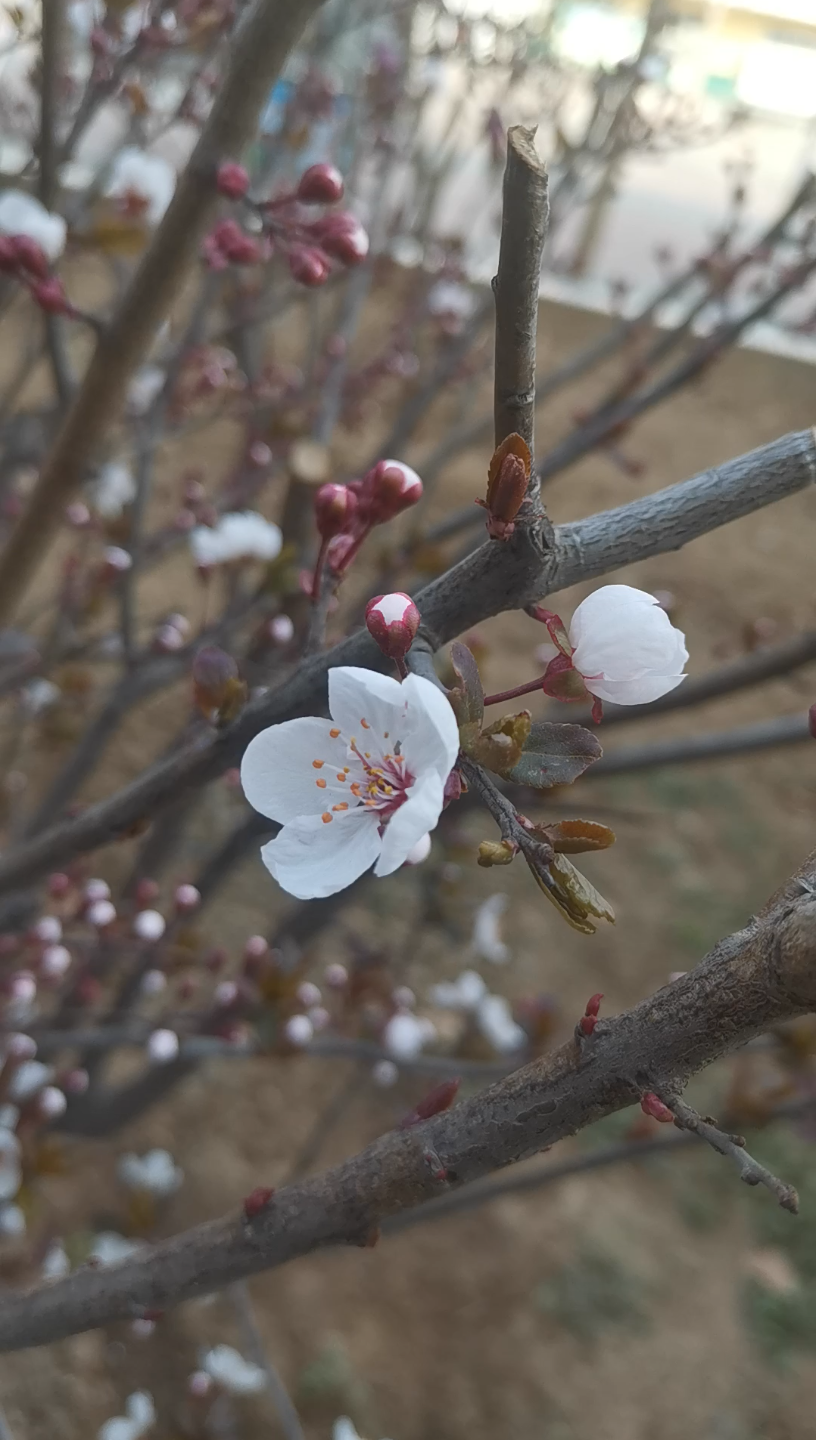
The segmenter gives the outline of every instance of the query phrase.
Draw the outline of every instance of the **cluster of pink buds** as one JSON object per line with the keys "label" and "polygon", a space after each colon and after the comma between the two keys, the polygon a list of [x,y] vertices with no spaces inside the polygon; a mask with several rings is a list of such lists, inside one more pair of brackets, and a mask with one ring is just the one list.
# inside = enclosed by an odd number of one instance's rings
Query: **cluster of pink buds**
{"label": "cluster of pink buds", "polygon": [[[286,256],[291,275],[299,283],[309,287],[321,286],[331,273],[333,262],[352,267],[365,259],[369,248],[368,235],[359,220],[350,211],[333,211],[313,219],[309,207],[334,205],[343,198],[344,178],[332,164],[320,163],[307,168],[294,189],[260,202],[247,201],[262,221],[263,231],[260,237],[250,235],[233,219],[222,219],[205,239],[202,256],[210,269],[221,270],[231,264],[250,265],[268,260],[276,250]],[[233,162],[223,162],[217,171],[216,182],[219,192],[232,201],[246,200],[250,182],[246,169]]]}
{"label": "cluster of pink buds", "polygon": [[0,273],[13,276],[26,286],[33,300],[47,313],[74,317],[77,312],[67,298],[61,280],[51,273],[48,259],[44,251],[35,239],[25,233],[11,236],[0,235]]}
{"label": "cluster of pink buds", "polygon": [[374,526],[386,523],[417,503],[422,495],[422,481],[415,471],[401,462],[393,460],[381,460],[360,479],[345,484],[329,483],[319,487],[314,500],[315,521],[322,541],[312,585],[312,595],[317,596],[324,563],[338,579],[344,575],[366,537]]}

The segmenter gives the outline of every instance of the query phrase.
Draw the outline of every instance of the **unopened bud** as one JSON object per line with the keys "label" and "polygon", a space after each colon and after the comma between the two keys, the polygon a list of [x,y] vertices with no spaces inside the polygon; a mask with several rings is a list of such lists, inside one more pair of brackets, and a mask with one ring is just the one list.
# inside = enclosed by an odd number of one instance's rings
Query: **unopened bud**
{"label": "unopened bud", "polygon": [[129,552],[118,546],[108,546],[103,553],[104,568],[103,573],[103,578],[110,579],[125,573],[132,567],[133,561]]}
{"label": "unopened bud", "polygon": [[160,893],[160,887],[154,879],[147,877],[142,877],[135,886],[134,897],[137,906],[140,910],[152,908]]}
{"label": "unopened bud", "polygon": [[147,1042],[147,1052],[151,1061],[156,1064],[167,1064],[176,1058],[179,1052],[179,1040],[177,1035],[174,1031],[167,1029],[158,1029],[151,1034]]}
{"label": "unopened bud", "polygon": [[71,965],[71,952],[63,944],[54,944],[46,947],[43,952],[41,961],[42,974],[51,979],[61,978]]}
{"label": "unopened bud", "polygon": [[163,937],[166,927],[166,921],[159,911],[151,909],[146,909],[137,913],[133,921],[133,931],[139,938],[148,942],[155,942]]}
{"label": "unopened bud", "polygon": [[47,944],[53,944],[59,942],[62,937],[62,925],[60,920],[54,916],[47,915],[40,918],[34,926],[34,934],[37,939]]}
{"label": "unopened bud", "polygon": [[102,878],[91,878],[86,883],[84,890],[84,894],[86,901],[90,903],[96,901],[109,899],[111,894],[110,886]]}
{"label": "unopened bud", "polygon": [[200,903],[201,899],[201,895],[198,889],[191,884],[182,884],[177,887],[174,898],[177,909],[183,912],[188,912],[194,910]]}
{"label": "unopened bud", "polygon": [[68,894],[72,888],[72,882],[69,876],[61,872],[53,872],[49,878],[48,883],[48,893],[53,898],[62,898]]}
{"label": "unopened bud", "polygon": [[312,247],[296,246],[289,252],[288,261],[290,272],[295,281],[309,287],[319,287],[325,282],[330,272],[330,265],[324,254],[319,250]]}
{"label": "unopened bud", "polygon": [[249,176],[245,168],[236,162],[224,162],[218,167],[216,179],[217,188],[220,194],[231,200],[238,200],[246,194],[249,187]]}
{"label": "unopened bud", "polygon": [[196,705],[207,717],[214,711],[219,711],[229,699],[239,681],[238,665],[233,657],[219,647],[207,645],[196,654],[192,667],[194,697]]}
{"label": "unopened bud", "polygon": [[415,504],[421,499],[423,488],[421,479],[415,471],[401,462],[393,460],[383,460],[373,467],[362,482],[363,500],[372,523],[378,524],[387,522]]}
{"label": "unopened bud", "polygon": [[486,868],[510,864],[518,851],[518,846],[513,842],[504,840],[499,842],[484,841],[480,844],[477,854],[477,862],[479,866]]}
{"label": "unopened bud", "polygon": [[366,624],[369,632],[382,652],[391,659],[403,659],[417,634],[420,622],[420,612],[411,598],[402,592],[394,592],[386,595],[374,597],[367,605],[365,614]]}
{"label": "unopened bud", "polygon": [[459,1077],[438,1083],[417,1105],[415,1109],[400,1122],[398,1128],[403,1129],[409,1128],[432,1116],[448,1109],[455,1099],[461,1083]]}
{"label": "unopened bud", "polygon": [[581,1034],[587,1037],[593,1034],[597,1024],[601,1001],[604,997],[602,993],[596,993],[588,1000],[584,1014],[579,1021],[578,1028]]}
{"label": "unopened bud", "polygon": [[345,210],[328,215],[312,229],[321,247],[328,254],[346,265],[356,265],[366,258],[370,244],[368,233],[355,215]]}
{"label": "unopened bud", "polygon": [[321,486],[316,492],[313,503],[316,525],[321,538],[330,539],[342,533],[350,523],[358,507],[357,495],[346,485],[337,483],[328,483]]}
{"label": "unopened bud", "polygon": [[269,1203],[275,1192],[272,1187],[257,1187],[244,1199],[243,1206],[245,1217],[251,1219],[258,1215]]}
{"label": "unopened bud", "polygon": [[67,1107],[66,1097],[62,1090],[55,1086],[46,1086],[40,1093],[38,1100],[38,1108],[45,1119],[54,1120],[64,1113]]}
{"label": "unopened bud", "polygon": [[116,920],[117,911],[110,900],[99,900],[90,905],[87,911],[87,918],[90,924],[99,929],[106,928]]}
{"label": "unopened bud", "polygon": [[305,203],[335,203],[342,198],[344,187],[343,177],[336,167],[328,163],[317,163],[308,168],[301,177],[296,190],[297,199]]}
{"label": "unopened bud", "polygon": [[285,1038],[292,1047],[299,1048],[306,1046],[312,1040],[314,1032],[312,1023],[306,1015],[298,1014],[291,1017],[287,1022],[284,1028]]}
{"label": "unopened bud", "polygon": [[494,453],[489,468],[486,501],[477,501],[488,510],[487,530],[492,538],[509,539],[514,530],[514,520],[525,497],[530,476],[531,458],[529,449],[522,437],[514,433],[504,440]]}
{"label": "unopened bud", "polygon": [[646,1092],[642,1095],[640,1103],[643,1112],[661,1123],[674,1123],[674,1116],[669,1109],[654,1092]]}

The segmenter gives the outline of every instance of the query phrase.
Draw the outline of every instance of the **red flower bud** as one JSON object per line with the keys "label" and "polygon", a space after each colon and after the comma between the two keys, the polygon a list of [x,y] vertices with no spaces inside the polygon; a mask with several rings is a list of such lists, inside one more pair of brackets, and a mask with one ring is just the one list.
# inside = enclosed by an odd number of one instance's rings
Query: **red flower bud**
{"label": "red flower bud", "polygon": [[327,215],[312,228],[312,232],[322,249],[331,256],[347,266],[357,264],[366,258],[369,250],[369,237],[361,222],[350,212],[342,211]]}
{"label": "red flower bud", "polygon": [[49,263],[46,255],[39,243],[27,234],[22,234],[11,237],[11,242],[14,248],[15,261],[20,266],[41,279],[47,279],[49,275]]}
{"label": "red flower bud", "polygon": [[145,877],[140,879],[135,888],[134,897],[137,908],[141,910],[152,906],[159,896],[160,888],[155,880]]}
{"label": "red flower bud", "polygon": [[311,287],[317,287],[324,283],[330,272],[330,266],[325,256],[319,249],[297,246],[290,251],[288,261],[291,275],[298,283]]}
{"label": "red flower bud", "polygon": [[347,527],[358,507],[357,497],[346,485],[335,483],[326,483],[317,490],[314,500],[314,513],[318,532],[323,539],[329,539],[342,533]]}
{"label": "red flower bud", "polygon": [[416,1108],[399,1123],[398,1129],[407,1129],[431,1117],[448,1109],[456,1097],[461,1082],[458,1077],[453,1079],[441,1082],[436,1086],[417,1104]]}
{"label": "red flower bud", "polygon": [[588,1000],[584,1014],[579,1021],[578,1027],[583,1036],[590,1036],[596,1027],[601,1002],[603,998],[603,993],[596,993]]}
{"label": "red flower bud", "polygon": [[423,487],[421,479],[410,467],[394,460],[379,461],[364,478],[362,485],[362,501],[371,523],[380,524],[389,521],[421,499]]}
{"label": "red flower bud", "polygon": [[400,591],[374,598],[367,604],[365,615],[367,629],[383,653],[393,659],[402,659],[408,651],[416,635],[420,621],[420,614],[416,606],[409,596]]}
{"label": "red flower bud", "polygon": [[68,315],[73,314],[73,309],[65,293],[61,280],[54,275],[46,279],[38,281],[31,286],[31,295],[44,311],[51,314]]}
{"label": "red flower bud", "polygon": [[306,203],[334,203],[342,198],[344,187],[343,177],[336,167],[328,163],[318,163],[308,168],[301,177],[296,192],[297,199]]}
{"label": "red flower bud", "polygon": [[274,1188],[264,1187],[257,1187],[245,1198],[243,1203],[244,1213],[247,1219],[251,1219],[258,1215],[268,1204],[275,1192]]}
{"label": "red flower bud", "polygon": [[672,1113],[654,1092],[646,1092],[642,1095],[640,1103],[643,1112],[661,1123],[674,1123],[674,1117]]}
{"label": "red flower bud", "polygon": [[0,272],[8,273],[13,271],[17,268],[18,260],[16,247],[13,238],[6,236],[0,236]]}
{"label": "red flower bud", "polygon": [[219,193],[231,200],[239,200],[247,193],[250,181],[248,173],[244,167],[234,162],[224,162],[217,168],[216,183]]}
{"label": "red flower bud", "polygon": [[478,500],[488,511],[487,529],[492,539],[509,539],[514,530],[514,520],[525,497],[530,476],[531,460],[529,449],[521,436],[513,433],[504,440],[494,453],[489,468],[486,501]]}

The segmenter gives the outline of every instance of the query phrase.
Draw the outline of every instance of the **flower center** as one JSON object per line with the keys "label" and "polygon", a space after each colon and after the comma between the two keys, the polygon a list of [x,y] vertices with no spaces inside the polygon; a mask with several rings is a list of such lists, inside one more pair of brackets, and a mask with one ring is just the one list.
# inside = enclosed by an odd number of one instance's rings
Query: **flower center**
{"label": "flower center", "polygon": [[349,746],[362,769],[363,778],[352,783],[351,790],[367,808],[378,810],[383,824],[406,800],[408,791],[414,783],[414,777],[407,768],[404,758],[396,746],[393,753],[384,753],[379,763],[373,763],[370,752],[361,752],[353,736]]}

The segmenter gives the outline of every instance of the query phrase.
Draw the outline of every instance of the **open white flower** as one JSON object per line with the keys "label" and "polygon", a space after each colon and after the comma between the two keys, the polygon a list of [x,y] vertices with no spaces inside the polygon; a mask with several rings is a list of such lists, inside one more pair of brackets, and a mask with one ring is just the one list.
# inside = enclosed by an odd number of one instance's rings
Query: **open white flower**
{"label": "open white flower", "polygon": [[608,585],[594,592],[576,608],[568,629],[569,639],[573,649],[572,664],[582,677],[587,690],[599,699],[623,705],[643,704],[658,699],[681,683],[688,656],[683,633],[674,627],[653,595],[626,585]]}
{"label": "open white flower", "polygon": [[122,461],[111,461],[101,467],[91,492],[93,506],[102,518],[118,518],[126,506],[136,498],[137,490],[136,482],[130,467]]}
{"label": "open white flower", "polygon": [[120,1158],[117,1168],[118,1175],[123,1184],[130,1189],[145,1192],[158,1197],[164,1197],[173,1194],[182,1184],[184,1177],[184,1171],[175,1164],[173,1157],[168,1150],[157,1148],[147,1152],[141,1156],[131,1152],[127,1153]]}
{"label": "open white flower", "polygon": [[148,1392],[139,1391],[131,1394],[125,1404],[125,1415],[114,1417],[104,1423],[98,1432],[97,1440],[138,1440],[155,1424],[156,1414],[152,1398]]}
{"label": "open white flower", "polygon": [[66,222],[61,216],[51,213],[35,198],[20,190],[8,189],[0,193],[0,234],[6,236],[26,235],[37,243],[50,261],[55,261],[63,252],[66,239]]}
{"label": "open white flower", "polygon": [[284,826],[279,835],[260,850],[265,864],[282,888],[300,899],[325,897],[348,886],[374,864],[376,876],[388,876],[400,867],[421,838],[435,828],[443,806],[444,785],[459,753],[458,727],[450,704],[435,684],[411,673],[402,683],[374,672],[353,667],[334,667],[328,674],[330,720],[308,717],[291,720],[262,731],[249,745],[241,766],[241,781],[250,805]]}
{"label": "open white flower", "polygon": [[174,194],[176,183],[176,171],[163,157],[149,154],[137,147],[126,146],[116,156],[105,193],[110,197],[126,201],[135,201],[142,209],[148,225],[155,226],[161,220]]}
{"label": "open white flower", "polygon": [[283,547],[280,528],[259,514],[247,511],[224,514],[214,526],[198,526],[190,532],[190,545],[197,565],[207,567],[242,559],[275,560]]}
{"label": "open white flower", "polygon": [[214,1381],[230,1394],[239,1395],[259,1393],[266,1388],[266,1376],[262,1368],[246,1359],[235,1349],[225,1344],[221,1344],[214,1347],[202,1357],[201,1367]]}

